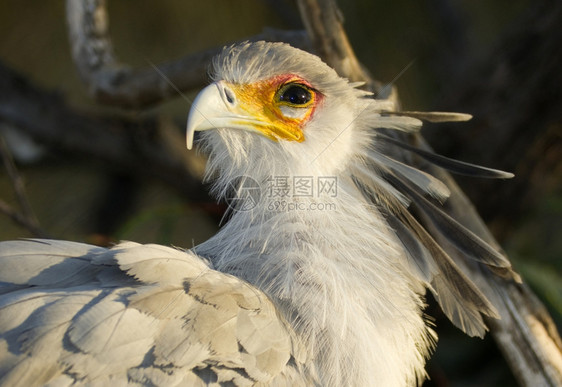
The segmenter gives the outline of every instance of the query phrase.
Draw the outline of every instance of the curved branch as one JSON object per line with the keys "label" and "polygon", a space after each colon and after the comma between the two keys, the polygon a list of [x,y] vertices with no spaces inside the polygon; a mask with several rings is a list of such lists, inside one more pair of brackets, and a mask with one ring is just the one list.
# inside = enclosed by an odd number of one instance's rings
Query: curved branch
{"label": "curved branch", "polygon": [[[158,71],[151,67],[133,69],[117,60],[114,52],[109,33],[109,23],[105,0],[67,0],[66,6],[69,34],[72,56],[82,79],[88,86],[91,94],[95,100],[103,104],[128,108],[144,108],[160,102],[181,91],[198,88],[206,84],[208,66],[212,58],[221,51],[219,47],[188,55],[180,59],[157,65]],[[308,48],[309,44],[305,31],[286,31],[267,29],[261,34],[248,38],[248,40],[284,41],[301,48]]]}

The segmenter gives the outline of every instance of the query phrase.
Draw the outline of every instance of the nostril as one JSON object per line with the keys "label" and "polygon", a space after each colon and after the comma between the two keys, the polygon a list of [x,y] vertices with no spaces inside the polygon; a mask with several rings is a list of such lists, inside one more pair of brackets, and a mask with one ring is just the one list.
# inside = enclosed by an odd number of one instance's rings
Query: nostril
{"label": "nostril", "polygon": [[234,104],[235,102],[235,98],[234,94],[229,88],[225,87],[224,86],[224,91],[226,99],[229,104]]}

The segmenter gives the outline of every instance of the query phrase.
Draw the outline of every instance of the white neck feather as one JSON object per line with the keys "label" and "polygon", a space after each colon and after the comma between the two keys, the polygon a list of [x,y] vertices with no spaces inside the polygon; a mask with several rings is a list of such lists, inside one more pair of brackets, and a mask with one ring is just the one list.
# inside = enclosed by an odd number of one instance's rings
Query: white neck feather
{"label": "white neck feather", "polygon": [[[301,164],[296,175],[288,175],[289,171],[268,166],[279,175],[267,176],[259,170],[244,169],[239,172],[253,178],[262,186],[261,201],[250,211],[237,211],[217,235],[197,248],[197,252],[212,259],[217,269],[243,278],[267,293],[294,328],[299,338],[309,350],[309,371],[318,377],[321,385],[331,386],[350,385],[374,385],[395,386],[412,385],[423,378],[425,359],[435,340],[434,334],[426,326],[422,312],[421,283],[413,277],[403,263],[405,259],[397,241],[380,215],[367,205],[348,176],[338,171],[332,175],[325,175],[322,169],[333,174],[334,169]],[[296,196],[293,191],[283,198],[271,196],[266,177],[285,177],[291,186],[296,178],[309,177],[314,185],[312,197]],[[337,180],[337,194],[318,195],[318,178],[333,178]],[[236,167],[227,173],[221,172],[222,180],[236,175]],[[252,135],[249,141],[262,141],[258,136]],[[253,146],[247,149],[261,149],[267,154],[267,149]],[[280,160],[274,154],[271,160]]]}

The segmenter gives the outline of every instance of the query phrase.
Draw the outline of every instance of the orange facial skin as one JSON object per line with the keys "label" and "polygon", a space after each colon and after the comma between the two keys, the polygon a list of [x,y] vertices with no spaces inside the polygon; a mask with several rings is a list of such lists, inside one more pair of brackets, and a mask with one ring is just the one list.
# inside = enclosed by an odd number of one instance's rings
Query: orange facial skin
{"label": "orange facial skin", "polygon": [[[246,113],[248,117],[252,117],[252,126],[263,135],[274,141],[283,140],[302,142],[305,138],[303,130],[305,124],[309,121],[317,107],[323,101],[323,95],[311,87],[309,83],[297,75],[291,74],[284,74],[249,84],[227,84],[236,95],[238,102],[238,107]],[[311,98],[307,103],[298,105],[280,99],[280,93],[289,85],[295,84],[305,88],[310,94]]]}

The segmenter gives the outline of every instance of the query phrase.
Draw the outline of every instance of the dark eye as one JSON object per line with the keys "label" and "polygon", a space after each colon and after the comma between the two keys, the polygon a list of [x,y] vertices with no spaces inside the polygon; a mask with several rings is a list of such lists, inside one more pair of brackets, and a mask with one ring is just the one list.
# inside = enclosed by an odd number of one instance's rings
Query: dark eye
{"label": "dark eye", "polygon": [[305,105],[311,101],[312,97],[311,93],[309,89],[301,85],[295,84],[291,84],[284,87],[281,91],[279,95],[279,100],[287,103],[293,105]]}

